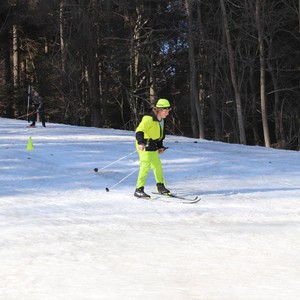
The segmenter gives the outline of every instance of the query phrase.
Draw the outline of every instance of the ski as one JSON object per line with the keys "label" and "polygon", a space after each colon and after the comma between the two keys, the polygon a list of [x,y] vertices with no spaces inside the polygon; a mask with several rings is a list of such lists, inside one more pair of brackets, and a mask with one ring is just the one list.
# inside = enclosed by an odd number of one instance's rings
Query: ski
{"label": "ski", "polygon": [[[141,199],[148,201],[155,202],[171,203],[176,204],[194,204],[200,201],[202,199],[198,198],[195,200],[186,200],[180,199],[173,197],[169,197],[169,200],[168,197],[161,197],[157,196],[159,197],[136,197],[134,198],[138,200]],[[173,199],[170,199],[171,198]]]}
{"label": "ski", "polygon": [[171,193],[163,194],[156,192],[152,192],[152,194],[168,197],[173,198],[182,199],[180,200],[194,201],[199,199],[199,197],[197,196],[193,198],[190,198],[175,194]]}
{"label": "ski", "polygon": [[[197,196],[193,198],[190,198],[186,197],[171,193],[167,194],[161,194],[157,192],[153,192],[151,193],[157,195],[161,196],[155,199],[161,200],[165,202],[171,202],[189,204],[194,204],[200,201],[202,199]],[[169,199],[169,200],[166,198],[173,198],[174,200]],[[154,198],[153,200],[155,200]],[[174,201],[175,200],[177,201]]]}

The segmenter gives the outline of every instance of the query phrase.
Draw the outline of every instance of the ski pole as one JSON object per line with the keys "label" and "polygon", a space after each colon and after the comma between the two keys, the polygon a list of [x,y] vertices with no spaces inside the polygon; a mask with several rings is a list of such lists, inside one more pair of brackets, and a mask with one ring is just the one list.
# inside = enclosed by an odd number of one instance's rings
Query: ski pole
{"label": "ski pole", "polygon": [[22,115],[16,118],[16,119],[20,119],[21,118],[30,116],[34,114],[36,114],[36,112],[30,112],[32,113]]}
{"label": "ski pole", "polygon": [[130,156],[136,152],[136,150],[134,150],[134,151],[116,160],[105,166],[100,169],[96,168],[94,168],[94,172],[98,172],[103,170],[112,165]]}
{"label": "ski pole", "polygon": [[109,190],[115,187],[125,180],[133,174],[138,170],[140,169],[138,168],[135,169],[127,175],[124,177],[119,181],[110,187],[108,187],[110,188],[106,187],[106,192],[107,192],[111,191]]}

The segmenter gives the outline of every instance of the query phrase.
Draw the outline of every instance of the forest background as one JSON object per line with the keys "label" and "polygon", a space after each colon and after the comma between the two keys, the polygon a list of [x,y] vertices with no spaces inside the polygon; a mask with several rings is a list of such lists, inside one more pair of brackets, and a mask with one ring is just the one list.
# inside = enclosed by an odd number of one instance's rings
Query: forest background
{"label": "forest background", "polygon": [[300,142],[300,0],[229,0],[172,0],[168,1],[128,0],[5,0],[0,3],[0,117],[18,118],[27,114],[28,93],[36,89],[44,99],[47,121],[76,125],[134,130],[145,111],[160,97],[169,99],[173,108],[167,124],[168,133],[227,142],[299,150]]}

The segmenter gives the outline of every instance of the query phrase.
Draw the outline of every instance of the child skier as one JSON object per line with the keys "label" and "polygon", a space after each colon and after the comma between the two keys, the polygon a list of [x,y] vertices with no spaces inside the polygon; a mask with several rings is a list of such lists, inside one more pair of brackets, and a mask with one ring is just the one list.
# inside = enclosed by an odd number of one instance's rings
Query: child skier
{"label": "child skier", "polygon": [[166,99],[159,99],[150,113],[145,115],[136,130],[136,145],[140,161],[140,169],[137,180],[134,196],[138,197],[149,198],[150,196],[143,191],[150,168],[152,168],[156,182],[157,189],[160,194],[167,194],[171,192],[165,187],[165,183],[161,161],[159,155],[163,153],[166,149],[163,145],[163,141],[165,137],[165,124],[164,120],[168,115],[170,110],[171,110],[169,101]]}

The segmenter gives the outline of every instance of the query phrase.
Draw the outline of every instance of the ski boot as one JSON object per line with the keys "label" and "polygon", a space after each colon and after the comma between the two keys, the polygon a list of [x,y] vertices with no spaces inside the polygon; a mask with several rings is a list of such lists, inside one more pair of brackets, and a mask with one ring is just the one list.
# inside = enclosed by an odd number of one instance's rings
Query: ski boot
{"label": "ski boot", "polygon": [[165,186],[163,183],[157,183],[157,190],[159,194],[170,194],[170,192]]}
{"label": "ski boot", "polygon": [[142,198],[150,198],[150,195],[146,194],[144,191],[144,187],[138,187],[140,188],[136,188],[134,195],[135,197]]}

